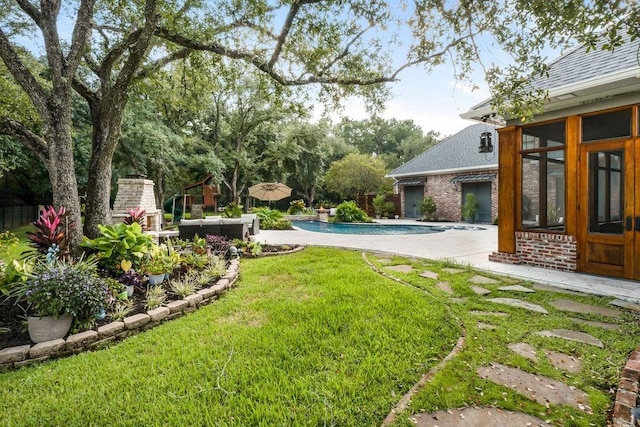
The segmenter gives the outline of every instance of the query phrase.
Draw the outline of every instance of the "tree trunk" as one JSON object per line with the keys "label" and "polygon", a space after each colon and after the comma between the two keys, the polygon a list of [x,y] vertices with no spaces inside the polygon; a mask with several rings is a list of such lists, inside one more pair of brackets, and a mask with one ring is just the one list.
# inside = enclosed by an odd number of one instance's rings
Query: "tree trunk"
{"label": "tree trunk", "polygon": [[77,181],[75,172],[71,132],[71,117],[70,108],[65,108],[65,104],[59,105],[54,114],[57,119],[51,121],[47,134],[49,157],[47,168],[52,186],[53,204],[56,207],[64,206],[68,213],[68,220],[74,227],[71,233],[70,243],[72,251],[78,247],[82,239],[82,227],[81,212]]}
{"label": "tree trunk", "polygon": [[87,187],[90,191],[88,193],[85,213],[84,232],[87,237],[94,238],[99,235],[98,225],[112,224],[112,214],[110,204],[112,169],[112,161],[115,149],[119,140],[122,116],[126,101],[122,100],[119,102],[105,96],[99,103],[98,108],[91,108],[94,133],[92,137],[92,153],[89,165]]}

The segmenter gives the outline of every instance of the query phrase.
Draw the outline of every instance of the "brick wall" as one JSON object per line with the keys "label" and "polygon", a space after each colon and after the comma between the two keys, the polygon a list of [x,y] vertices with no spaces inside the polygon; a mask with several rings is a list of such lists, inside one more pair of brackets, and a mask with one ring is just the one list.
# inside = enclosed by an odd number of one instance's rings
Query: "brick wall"
{"label": "brick wall", "polygon": [[576,237],[562,234],[531,232],[516,232],[516,254],[494,252],[489,257],[490,261],[512,264],[523,264],[565,271],[575,271],[577,268],[577,242]]}

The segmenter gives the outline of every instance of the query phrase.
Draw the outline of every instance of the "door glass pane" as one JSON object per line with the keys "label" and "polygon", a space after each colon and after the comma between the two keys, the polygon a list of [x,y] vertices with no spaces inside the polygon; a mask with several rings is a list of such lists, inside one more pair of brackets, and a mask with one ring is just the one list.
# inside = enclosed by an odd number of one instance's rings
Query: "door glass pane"
{"label": "door glass pane", "polygon": [[594,141],[631,136],[632,109],[626,109],[607,113],[582,117],[582,138],[583,142]]}
{"label": "door glass pane", "polygon": [[589,231],[594,232],[612,234],[623,234],[624,182],[624,150],[614,151],[589,153]]}

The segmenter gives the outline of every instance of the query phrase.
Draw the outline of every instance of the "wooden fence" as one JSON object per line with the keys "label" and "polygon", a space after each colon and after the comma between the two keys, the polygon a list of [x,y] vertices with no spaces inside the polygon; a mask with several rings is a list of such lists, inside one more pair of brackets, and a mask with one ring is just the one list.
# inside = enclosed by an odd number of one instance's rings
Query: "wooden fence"
{"label": "wooden fence", "polygon": [[0,231],[12,230],[19,227],[30,224],[36,220],[38,216],[39,208],[38,206],[18,206],[16,207],[4,207],[0,208]]}

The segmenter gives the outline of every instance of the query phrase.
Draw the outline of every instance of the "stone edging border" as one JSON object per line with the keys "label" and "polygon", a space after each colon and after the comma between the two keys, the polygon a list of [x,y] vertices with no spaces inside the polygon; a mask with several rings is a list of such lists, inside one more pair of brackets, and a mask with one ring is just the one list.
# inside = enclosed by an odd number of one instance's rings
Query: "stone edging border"
{"label": "stone edging border", "polygon": [[636,418],[632,415],[631,410],[637,407],[640,400],[638,395],[640,387],[640,345],[630,355],[625,366],[621,372],[621,378],[619,382],[616,394],[612,418],[612,427],[630,427],[635,426]]}
{"label": "stone edging border", "polygon": [[123,321],[115,321],[97,328],[97,330],[89,330],[71,335],[64,339],[51,340],[33,345],[27,344],[20,346],[10,347],[0,350],[0,372],[20,368],[37,362],[71,355],[90,350],[99,349],[108,343],[117,341],[155,327],[161,323],[195,311],[200,307],[208,304],[219,298],[229,289],[235,285],[239,272],[240,259],[236,258],[230,261],[227,271],[213,286],[202,289],[182,299],[169,302],[164,306],[126,317]]}

